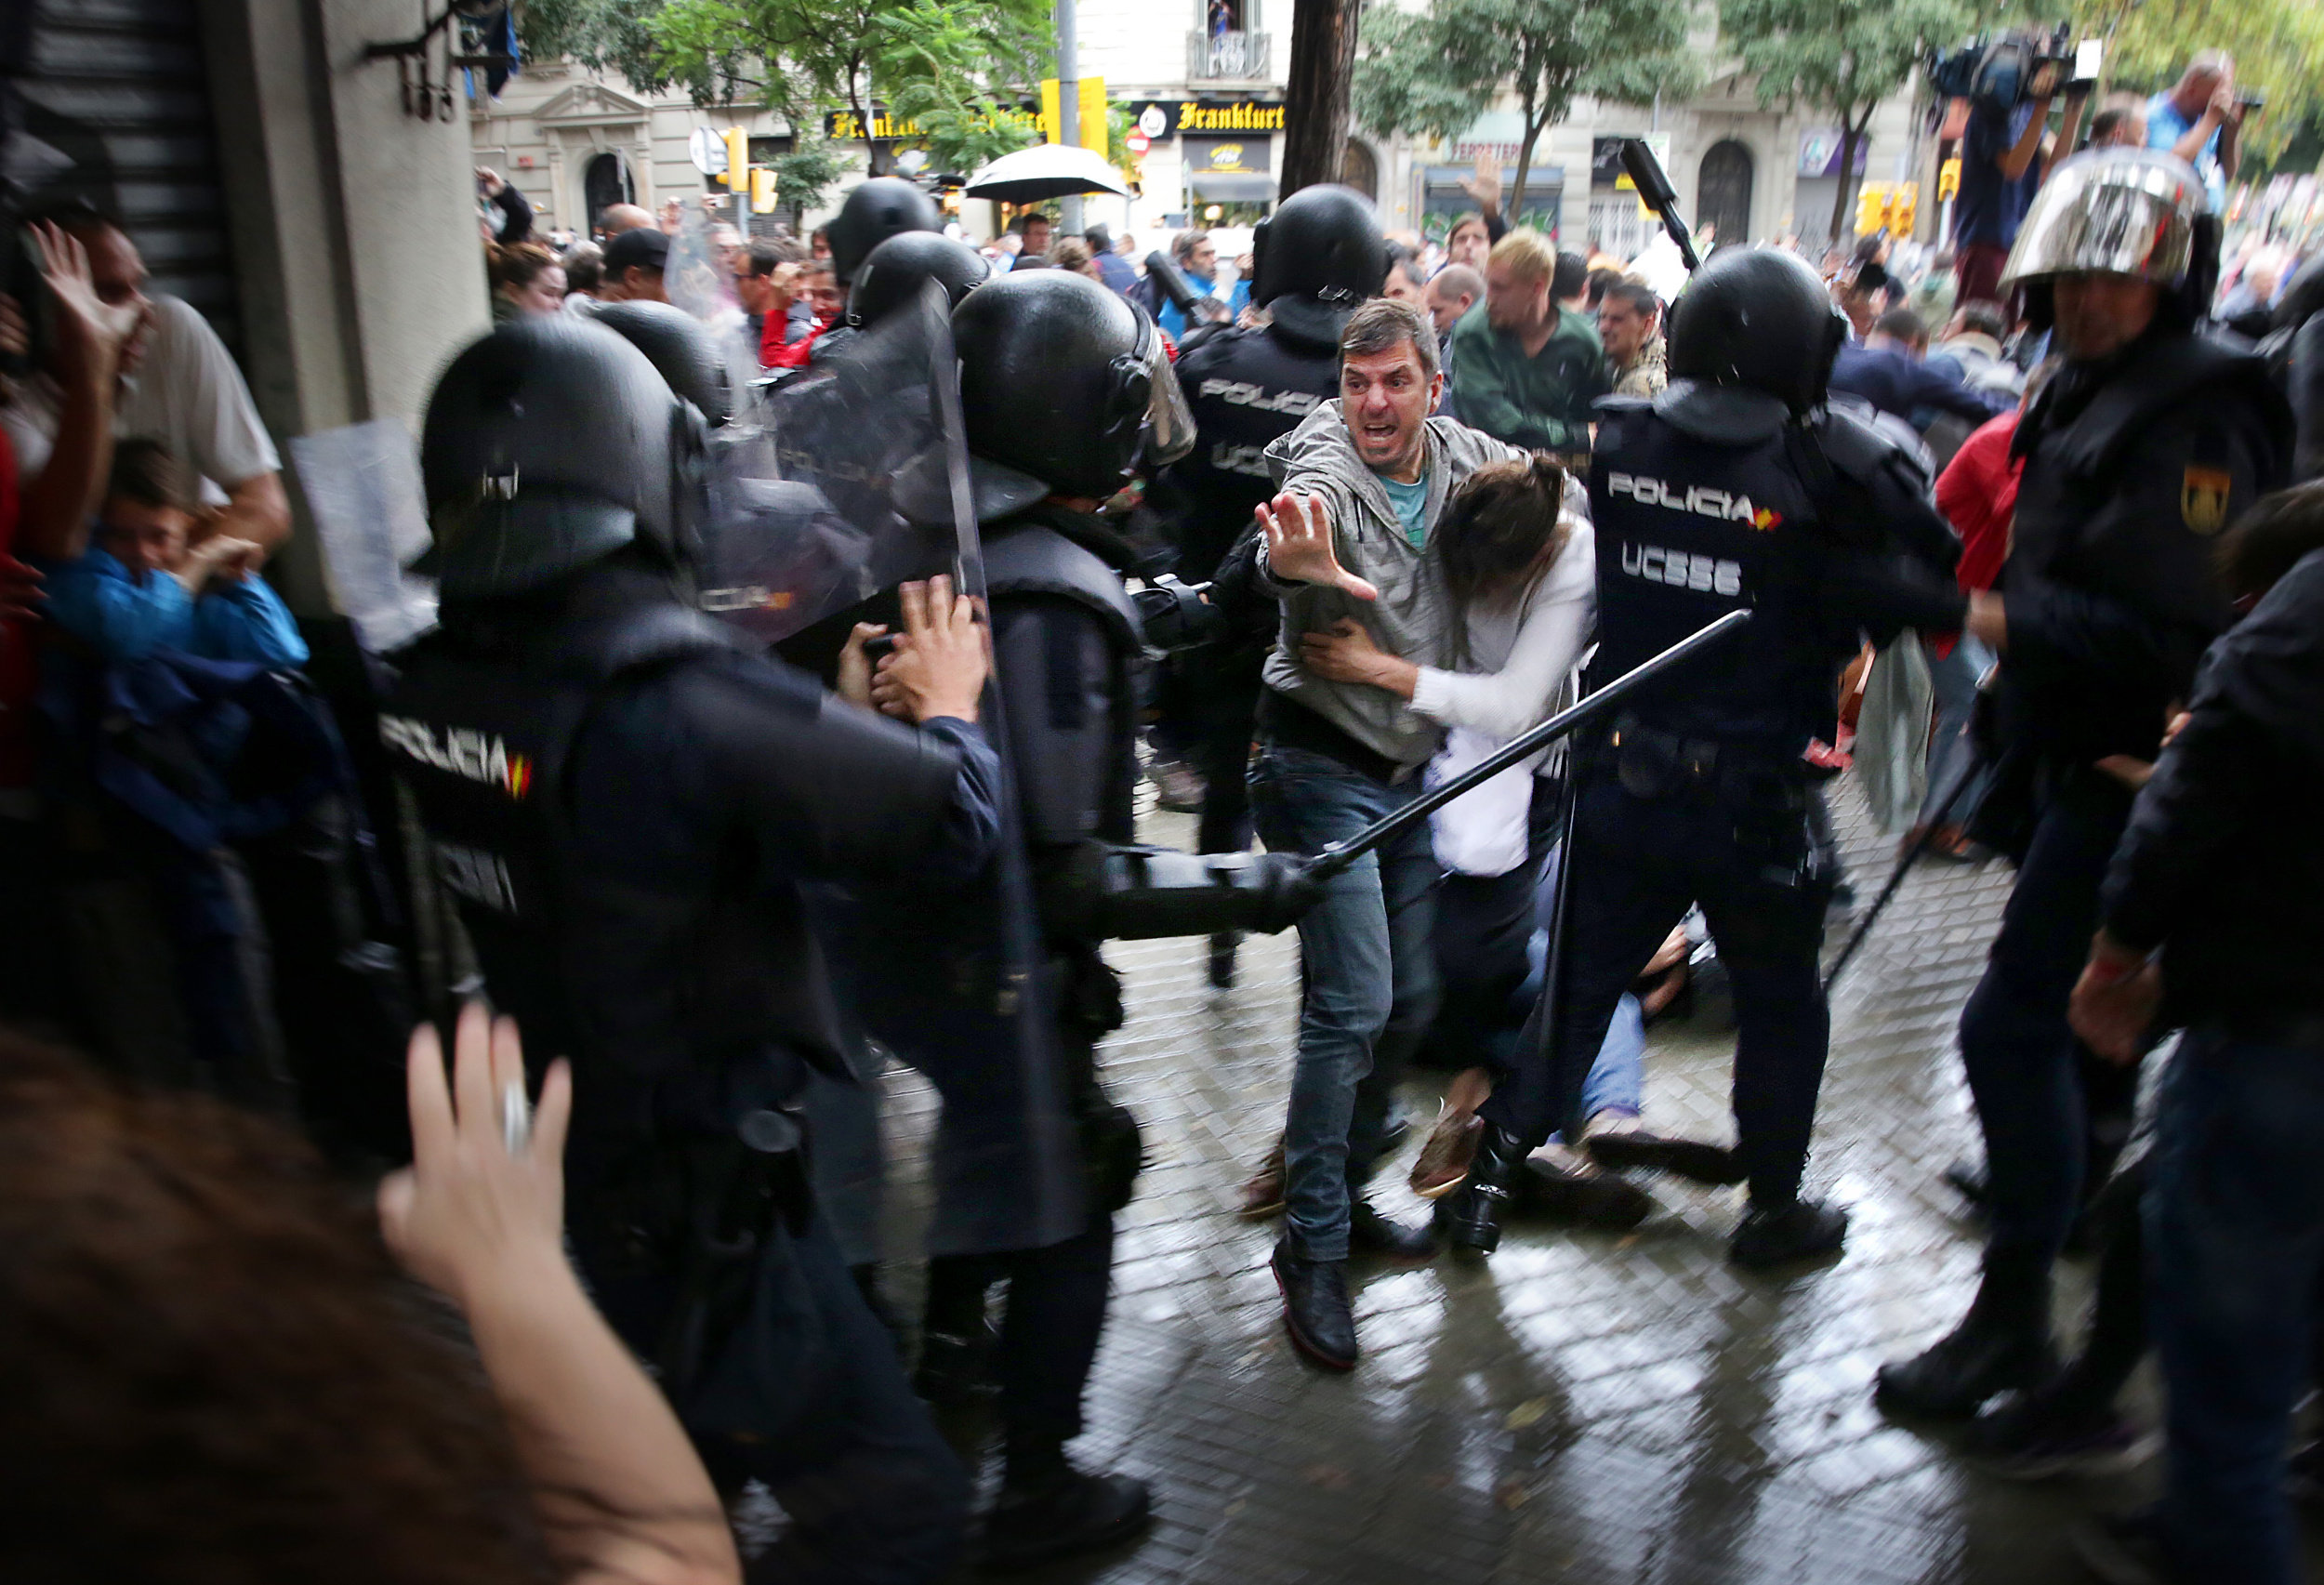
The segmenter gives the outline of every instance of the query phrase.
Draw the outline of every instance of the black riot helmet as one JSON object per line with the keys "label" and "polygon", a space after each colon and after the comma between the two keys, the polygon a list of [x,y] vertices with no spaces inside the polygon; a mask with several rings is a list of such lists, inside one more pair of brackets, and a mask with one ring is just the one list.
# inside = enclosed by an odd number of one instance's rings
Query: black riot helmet
{"label": "black riot helmet", "polygon": [[941,217],[935,203],[910,181],[885,176],[865,181],[849,193],[838,214],[825,227],[835,273],[841,284],[850,284],[857,269],[877,245],[892,236],[905,231],[942,231]]}
{"label": "black riot helmet", "polygon": [[1778,397],[1796,414],[1823,403],[1834,358],[1846,335],[1846,325],[1816,273],[1798,257],[1779,250],[1738,248],[1717,254],[1695,272],[1672,310],[1668,346],[1670,377],[1692,379],[1706,385],[1748,388]]}
{"label": "black riot helmet", "polygon": [[992,274],[991,266],[977,249],[938,231],[902,231],[880,243],[865,256],[850,288],[847,324],[859,329],[867,327],[895,308],[916,297],[923,283],[933,279],[945,290],[948,305],[956,308],[962,298]]}
{"label": "black riot helmet", "polygon": [[1158,382],[1171,379],[1156,329],[1143,312],[1096,281],[1075,272],[1045,270],[1008,273],[968,294],[952,315],[952,329],[961,370],[961,394],[968,448],[975,457],[1037,480],[1058,495],[1105,497],[1119,490],[1134,466]]}
{"label": "black riot helmet", "polygon": [[706,327],[684,310],[667,303],[639,299],[602,305],[590,317],[594,323],[616,332],[642,351],[676,394],[693,403],[712,429],[724,425],[733,416],[727,370]]}
{"label": "black riot helmet", "polygon": [[1387,252],[1378,215],[1372,202],[1350,187],[1322,183],[1299,190],[1257,225],[1253,232],[1254,271],[1251,297],[1254,306],[1270,308],[1276,324],[1302,339],[1335,348],[1345,321],[1363,299],[1380,294],[1388,268]]}
{"label": "black riot helmet", "polygon": [[675,566],[693,555],[704,423],[635,345],[592,323],[552,314],[514,319],[463,350],[439,379],[426,409],[420,459],[434,545],[419,562],[449,600],[516,593],[545,584],[636,543],[648,546]]}

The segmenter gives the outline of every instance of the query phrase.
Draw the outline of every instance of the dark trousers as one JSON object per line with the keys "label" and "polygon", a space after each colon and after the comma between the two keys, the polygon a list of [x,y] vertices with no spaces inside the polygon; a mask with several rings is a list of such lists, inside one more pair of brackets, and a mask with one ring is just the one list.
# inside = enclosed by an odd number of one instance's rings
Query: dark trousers
{"label": "dark trousers", "polygon": [[2178,1578],[2256,1585],[2292,1585],[2303,1577],[2297,1531],[2285,1487],[2285,1456],[2294,1404],[2308,1383],[2317,1278],[2324,1270],[2324,1162],[2315,1144],[2324,1127],[2324,1050],[2239,1039],[2213,1027],[2190,1030],[2163,1082],[2146,1217],[2152,1261],[2149,1301],[2168,1396],[2168,1474],[2161,1517]]}
{"label": "dark trousers", "polygon": [[1986,1143],[1990,1189],[1988,1246],[2053,1260],[2063,1247],[2080,1205],[2087,1165],[2086,1095],[2079,1074],[2080,1048],[2067,1023],[2067,1006],[2096,926],[2098,887],[2128,816],[2129,792],[2084,776],[2058,788],[2040,814],[1982,978],[1963,1011],[1960,1034],[1963,1061]]}
{"label": "dark trousers", "polygon": [[[1633,796],[1610,773],[1586,772],[1578,812],[1562,995],[1545,996],[1519,1037],[1514,1081],[1498,1088],[1481,1115],[1533,1147],[1575,1121],[1584,1078],[1602,1046],[1619,998],[1692,904],[1700,904],[1732,979],[1738,1027],[1733,1101],[1740,1153],[1755,1203],[1778,1206],[1796,1196],[1804,1165],[1829,1041],[1829,1015],[1816,971],[1829,878],[1808,869],[1808,788],[1794,808],[1752,808],[1709,786],[1689,786],[1657,798]],[[1555,1045],[1546,1053],[1540,1042],[1542,1008],[1556,1002]]]}
{"label": "dark trousers", "polygon": [[[969,1477],[907,1383],[891,1338],[868,1308],[819,1216],[797,1236],[778,1222],[761,1244],[746,1313],[675,1407],[719,1486],[731,1493],[752,1476],[764,1482],[793,1523],[758,1566],[769,1577],[824,1585],[914,1585],[948,1577],[957,1563],[971,1500]],[[621,1338],[643,1358],[654,1358],[680,1291],[674,1274],[640,1272],[602,1254],[576,1223],[574,1246],[598,1303]]]}
{"label": "dark trousers", "polygon": [[1456,1072],[1480,1064],[1501,1074],[1512,1067],[1518,1031],[1526,1015],[1521,995],[1533,971],[1530,944],[1537,925],[1542,868],[1558,838],[1557,818],[1562,807],[1556,782],[1538,777],[1533,786],[1527,859],[1505,874],[1487,877],[1450,872],[1440,882],[1434,904],[1433,941],[1441,986],[1441,1004],[1419,1056],[1423,1063]]}
{"label": "dark trousers", "polygon": [[1008,1290],[996,1371],[1007,1443],[1011,1451],[1053,1449],[1081,1433],[1083,1394],[1103,1331],[1108,1302],[1114,1233],[1112,1214],[1101,1212],[1083,1235],[1046,1248],[990,1255],[945,1257],[930,1261],[927,1320],[931,1328],[973,1334],[983,1322],[987,1291],[996,1281],[1007,1282]]}
{"label": "dark trousers", "polygon": [[1253,821],[1246,777],[1253,742],[1263,654],[1211,647],[1185,652],[1172,658],[1183,680],[1180,697],[1184,714],[1180,729],[1187,755],[1206,781],[1196,847],[1202,852],[1239,852],[1249,849],[1253,836]]}

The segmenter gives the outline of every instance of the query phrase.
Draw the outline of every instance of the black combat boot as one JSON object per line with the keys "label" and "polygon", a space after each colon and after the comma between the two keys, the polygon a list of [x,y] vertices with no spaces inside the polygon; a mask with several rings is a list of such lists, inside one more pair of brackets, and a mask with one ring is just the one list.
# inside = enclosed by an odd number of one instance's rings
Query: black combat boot
{"label": "black combat boot", "polygon": [[1073,1468],[1057,1443],[1025,1447],[1012,1441],[1007,1452],[1003,1488],[984,1524],[982,1566],[988,1572],[1012,1572],[1036,1567],[1059,1558],[1116,1545],[1142,1531],[1151,1516],[1151,1492],[1145,1481],[1117,1473],[1089,1474]]}
{"label": "black combat boot", "polygon": [[1240,931],[1215,932],[1208,939],[1208,982],[1214,988],[1224,989],[1232,987],[1235,983],[1238,944],[1241,938]]}
{"label": "black combat boot", "polygon": [[1500,1235],[1499,1219],[1512,1195],[1517,1174],[1522,1170],[1527,1149],[1517,1138],[1489,1120],[1483,1130],[1468,1177],[1459,1191],[1441,1203],[1442,1230],[1448,1245],[1456,1250],[1489,1255],[1496,1248]]}
{"label": "black combat boot", "polygon": [[1287,1238],[1277,1244],[1271,1263],[1283,1297],[1286,1327],[1298,1350],[1319,1365],[1334,1370],[1353,1370],[1359,1354],[1346,1280],[1346,1261],[1313,1260],[1295,1251]]}
{"label": "black combat boot", "polygon": [[2051,1334],[2049,1261],[2036,1251],[1987,1250],[1980,1289],[1966,1317],[1955,1330],[1913,1359],[1883,1366],[1879,1373],[1874,1401],[1887,1414],[1928,1419],[1968,1420],[1988,1400],[2006,1391],[2036,1388],[2054,1375],[2058,1367]]}
{"label": "black combat boot", "polygon": [[1730,1239],[1729,1261],[1747,1269],[1764,1269],[1812,1260],[1835,1253],[1842,1248],[1849,1220],[1845,1210],[1816,1200],[1797,1198],[1770,1206],[1753,1201]]}
{"label": "black combat boot", "polygon": [[1390,1220],[1351,1186],[1351,1250],[1397,1260],[1425,1260],[1435,1253],[1435,1238],[1428,1227],[1408,1225]]}

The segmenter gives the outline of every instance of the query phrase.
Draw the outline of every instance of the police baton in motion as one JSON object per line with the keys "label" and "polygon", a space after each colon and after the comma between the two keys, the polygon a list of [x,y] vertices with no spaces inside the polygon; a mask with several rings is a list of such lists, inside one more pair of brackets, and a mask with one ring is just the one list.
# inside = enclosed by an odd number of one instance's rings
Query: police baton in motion
{"label": "police baton in motion", "polygon": [[1750,610],[1730,612],[1511,742],[1475,766],[1314,858],[1307,870],[1311,880],[1329,879],[1401,831],[1557,740],[1598,721],[1643,685],[1732,638],[1752,618]]}
{"label": "police baton in motion", "polygon": [[1945,824],[1957,803],[1983,766],[1983,759],[1974,754],[1965,757],[1930,814],[1895,864],[1891,874],[1822,980],[1822,992],[1828,997],[1841,974],[1864,942],[1878,918],[1894,897],[1910,867],[1927,851],[1937,830]]}
{"label": "police baton in motion", "polygon": [[1654,152],[1643,139],[1626,139],[1621,149],[1622,163],[1637,190],[1641,202],[1655,212],[1680,252],[1683,261],[1691,272],[1701,265],[1690,231],[1678,211],[1676,192]]}
{"label": "police baton in motion", "polygon": [[1559,738],[1600,720],[1646,682],[1731,638],[1752,615],[1746,610],[1726,614],[1514,740],[1472,769],[1316,856],[1272,852],[1188,853],[1164,848],[1084,843],[1071,860],[1050,870],[1043,888],[1049,917],[1093,939],[1143,939],[1242,930],[1269,934],[1290,927],[1320,899],[1322,885],[1392,837]]}
{"label": "police baton in motion", "polygon": [[1172,260],[1158,250],[1147,255],[1145,264],[1149,278],[1155,281],[1163,297],[1192,324],[1200,322],[1222,322],[1229,317],[1227,307],[1213,296],[1196,293]]}

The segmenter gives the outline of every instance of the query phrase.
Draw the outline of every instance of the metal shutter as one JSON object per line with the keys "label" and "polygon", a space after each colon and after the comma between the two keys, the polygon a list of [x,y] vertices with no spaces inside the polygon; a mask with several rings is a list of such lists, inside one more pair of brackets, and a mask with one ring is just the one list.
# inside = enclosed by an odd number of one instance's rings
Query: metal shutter
{"label": "metal shutter", "polygon": [[33,198],[81,195],[121,216],[152,275],[150,288],[183,297],[205,315],[230,348],[240,352],[239,314],[207,76],[200,45],[195,0],[33,0],[23,50],[9,67],[18,99],[10,174]]}

